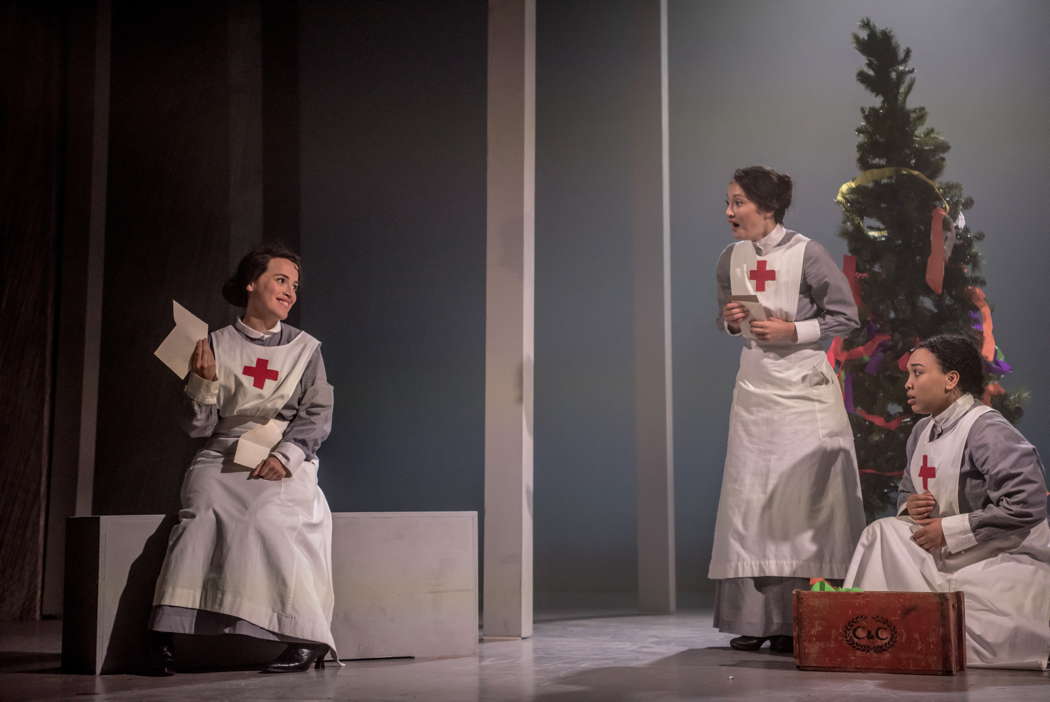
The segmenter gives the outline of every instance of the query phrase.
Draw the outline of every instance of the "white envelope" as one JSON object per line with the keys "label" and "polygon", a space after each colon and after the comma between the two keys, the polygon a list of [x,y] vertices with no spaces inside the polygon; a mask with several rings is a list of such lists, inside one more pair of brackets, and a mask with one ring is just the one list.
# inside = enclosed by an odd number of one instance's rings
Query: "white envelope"
{"label": "white envelope", "polygon": [[738,302],[746,308],[749,314],[741,324],[741,332],[744,337],[749,338],[755,338],[749,325],[753,321],[763,321],[767,319],[766,311],[759,301],[757,295],[732,295],[729,300]]}
{"label": "white envelope", "polygon": [[253,469],[270,455],[270,450],[281,441],[283,434],[282,428],[273,419],[264,424],[256,427],[241,435],[238,441],[235,455],[233,460],[236,464]]}
{"label": "white envelope", "polygon": [[198,318],[177,302],[172,300],[175,327],[155,351],[154,355],[158,358],[181,379],[186,377],[189,372],[190,359],[197,342],[201,339],[207,338],[208,332],[208,325]]}

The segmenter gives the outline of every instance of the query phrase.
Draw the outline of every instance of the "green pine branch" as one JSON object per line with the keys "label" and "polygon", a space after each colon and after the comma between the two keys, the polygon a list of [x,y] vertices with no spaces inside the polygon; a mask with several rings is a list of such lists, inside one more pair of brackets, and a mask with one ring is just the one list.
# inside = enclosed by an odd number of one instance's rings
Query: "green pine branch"
{"label": "green pine branch", "polygon": [[[942,182],[935,188],[915,175],[902,173],[851,189],[845,196],[843,221],[839,233],[847,242],[850,253],[856,257],[862,302],[861,327],[846,338],[846,349],[862,346],[877,334],[890,335],[872,359],[854,359],[844,363],[855,407],[888,421],[899,420],[897,428],[882,428],[857,414],[850,414],[868,515],[873,518],[895,507],[897,481],[904,466],[905,443],[916,418],[901,405],[905,375],[897,363],[920,339],[939,333],[961,333],[980,345],[981,335],[972,327],[981,320],[970,290],[986,283],[979,273],[981,261],[977,245],[985,235],[964,225],[955,232],[955,243],[945,264],[942,293],[933,293],[925,279],[930,246],[930,231],[934,208],[947,204],[950,223],[975,204],[958,182]],[[924,107],[910,107],[908,103],[916,84],[914,68],[910,67],[911,49],[901,47],[890,30],[879,28],[866,17],[852,36],[854,46],[864,59],[864,67],[856,73],[857,80],[877,99],[876,104],[861,108],[862,123],[858,128],[857,163],[861,171],[889,167],[917,170],[933,182],[943,173],[950,145],[934,128],[927,126],[928,114]],[[991,403],[1013,422],[1020,417],[1026,393],[1006,392],[994,395]],[[1003,376],[992,374],[989,379],[998,383]]]}

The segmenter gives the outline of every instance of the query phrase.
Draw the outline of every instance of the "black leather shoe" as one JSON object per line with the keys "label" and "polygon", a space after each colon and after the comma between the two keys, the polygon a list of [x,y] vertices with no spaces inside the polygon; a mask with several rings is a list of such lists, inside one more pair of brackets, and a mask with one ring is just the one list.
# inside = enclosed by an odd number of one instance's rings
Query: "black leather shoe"
{"label": "black leather shoe", "polygon": [[324,669],[324,658],[328,650],[328,646],[324,644],[291,644],[282,653],[261,671],[265,673],[285,673],[306,671],[312,665],[318,669]]}
{"label": "black leather shoe", "polygon": [[734,650],[749,651],[758,650],[768,639],[764,637],[738,636],[730,640],[730,645]]}
{"label": "black leather shoe", "polygon": [[175,660],[174,636],[169,632],[150,631],[149,667],[148,673],[157,676],[170,676],[175,674],[174,664]]}
{"label": "black leather shoe", "polygon": [[782,653],[793,654],[793,637],[789,636],[779,635],[770,638],[770,647],[773,652]]}

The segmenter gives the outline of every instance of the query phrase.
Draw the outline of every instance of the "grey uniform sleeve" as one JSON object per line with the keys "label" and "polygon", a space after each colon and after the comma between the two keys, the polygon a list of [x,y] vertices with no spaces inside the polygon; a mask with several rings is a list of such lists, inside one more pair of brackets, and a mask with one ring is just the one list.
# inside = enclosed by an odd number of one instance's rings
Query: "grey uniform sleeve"
{"label": "grey uniform sleeve", "polygon": [[966,448],[971,464],[985,477],[988,505],[969,513],[969,524],[977,543],[985,542],[1017,530],[1028,529],[1046,519],[1046,485],[1042,463],[1036,449],[1004,417],[990,412],[976,421],[969,435]]}
{"label": "grey uniform sleeve", "polygon": [[187,376],[182,397],[179,416],[179,425],[190,437],[210,437],[218,422],[218,394],[219,382],[206,380],[195,373],[191,370]]}
{"label": "grey uniform sleeve", "polygon": [[819,321],[820,340],[847,334],[859,326],[858,311],[847,279],[823,246],[814,239],[807,242],[803,260],[803,277],[809,288],[810,296],[817,309],[815,318]]}
{"label": "grey uniform sleeve", "polygon": [[211,436],[218,422],[218,407],[214,404],[203,404],[184,393],[181,399],[179,426],[191,437],[197,438]]}
{"label": "grey uniform sleeve", "polygon": [[739,331],[735,333],[730,330],[722,318],[722,310],[729,301],[731,294],[730,267],[732,249],[734,245],[730,244],[723,251],[716,266],[716,293],[718,306],[715,321],[716,325],[726,333],[735,336],[741,335]]}
{"label": "grey uniform sleeve", "polygon": [[916,493],[910,472],[911,460],[919,438],[927,422],[931,421],[928,417],[916,424],[908,438],[906,446],[906,457],[903,474],[898,486],[898,508],[897,515],[900,516],[906,513],[906,501],[909,496]]}
{"label": "grey uniform sleeve", "polygon": [[312,460],[316,457],[319,447],[330,434],[334,401],[334,389],[328,382],[320,346],[318,346],[308,363],[300,382],[300,393],[297,410],[285,431],[281,441],[272,451],[293,474],[304,460]]}

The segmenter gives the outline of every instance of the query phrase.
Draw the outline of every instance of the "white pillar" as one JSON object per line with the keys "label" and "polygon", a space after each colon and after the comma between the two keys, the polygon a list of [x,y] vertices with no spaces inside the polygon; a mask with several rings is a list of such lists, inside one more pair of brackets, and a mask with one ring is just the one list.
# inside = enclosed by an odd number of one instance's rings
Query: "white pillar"
{"label": "white pillar", "polygon": [[672,384],[668,129],[667,0],[649,3],[642,17],[648,58],[645,84],[637,86],[639,99],[648,101],[645,107],[654,137],[636,156],[634,197],[634,320],[638,581],[639,607],[642,611],[673,612],[676,606],[676,583],[673,450],[673,407]]}
{"label": "white pillar", "polygon": [[533,580],[533,392],[534,286],[535,0],[490,0],[488,26],[486,377],[483,630],[486,636],[529,637],[532,632]]}

